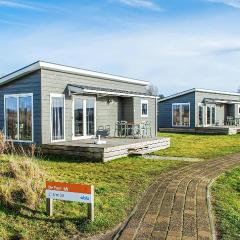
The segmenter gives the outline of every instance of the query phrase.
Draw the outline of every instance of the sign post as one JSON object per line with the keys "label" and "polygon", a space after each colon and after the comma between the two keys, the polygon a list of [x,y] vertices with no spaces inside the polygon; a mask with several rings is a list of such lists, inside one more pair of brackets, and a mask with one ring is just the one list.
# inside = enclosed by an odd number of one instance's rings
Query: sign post
{"label": "sign post", "polygon": [[53,200],[75,201],[80,202],[87,203],[88,205],[88,218],[92,221],[94,221],[94,186],[90,185],[76,184],[57,182],[46,182],[46,209],[49,216],[53,216]]}
{"label": "sign post", "polygon": [[53,199],[47,198],[46,199],[46,210],[48,215],[51,216],[53,215]]}

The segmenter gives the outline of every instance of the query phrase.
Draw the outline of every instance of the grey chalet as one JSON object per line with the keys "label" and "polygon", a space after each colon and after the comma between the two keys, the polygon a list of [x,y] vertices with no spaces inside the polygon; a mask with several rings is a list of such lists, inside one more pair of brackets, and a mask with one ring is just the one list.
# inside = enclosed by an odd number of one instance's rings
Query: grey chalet
{"label": "grey chalet", "polygon": [[186,132],[226,134],[234,134],[239,132],[240,128],[240,93],[234,93],[201,89],[191,89],[166,97],[158,101],[158,126],[160,131],[175,132]]}
{"label": "grey chalet", "polygon": [[[76,145],[87,142],[88,140],[100,135],[104,134],[111,138],[116,136],[117,125],[116,124],[123,121],[127,123],[134,123],[147,122],[151,133],[151,139],[157,136],[157,97],[148,95],[147,90],[148,82],[134,79],[102,73],[40,61],[38,61],[32,64],[0,78],[0,128],[4,131],[6,138],[18,143],[33,143],[37,145],[56,144],[60,145],[66,143]],[[122,144],[129,140],[122,140]]]}

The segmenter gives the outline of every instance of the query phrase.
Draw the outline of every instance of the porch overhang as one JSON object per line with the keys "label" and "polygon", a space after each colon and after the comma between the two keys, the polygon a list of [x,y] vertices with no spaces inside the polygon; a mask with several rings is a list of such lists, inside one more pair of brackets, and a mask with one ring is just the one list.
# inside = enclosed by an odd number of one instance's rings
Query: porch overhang
{"label": "porch overhang", "polygon": [[67,87],[67,91],[69,96],[74,95],[96,95],[99,97],[109,96],[128,97],[134,97],[151,98],[156,99],[159,97],[137,92],[129,91],[114,89],[106,88],[94,87],[79,85],[68,84]]}
{"label": "porch overhang", "polygon": [[235,100],[223,99],[218,99],[208,98],[204,98],[203,103],[216,104],[240,104],[240,101]]}

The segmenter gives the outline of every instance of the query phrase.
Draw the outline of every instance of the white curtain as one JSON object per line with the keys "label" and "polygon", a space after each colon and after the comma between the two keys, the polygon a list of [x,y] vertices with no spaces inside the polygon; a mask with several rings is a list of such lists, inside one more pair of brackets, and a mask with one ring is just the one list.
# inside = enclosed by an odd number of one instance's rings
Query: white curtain
{"label": "white curtain", "polygon": [[64,101],[63,97],[53,97],[52,100],[52,136],[53,140],[59,140],[64,139]]}

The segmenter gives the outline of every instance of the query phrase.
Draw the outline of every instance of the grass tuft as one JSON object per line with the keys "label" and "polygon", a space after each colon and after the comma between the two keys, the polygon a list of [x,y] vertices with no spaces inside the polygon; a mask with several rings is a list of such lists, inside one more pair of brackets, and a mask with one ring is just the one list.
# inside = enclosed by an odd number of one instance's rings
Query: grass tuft
{"label": "grass tuft", "polygon": [[239,167],[235,169],[226,173],[219,177],[212,187],[213,203],[216,219],[218,235],[219,239],[229,240],[236,239],[240,239],[240,193],[239,189],[240,183],[240,169]]}

